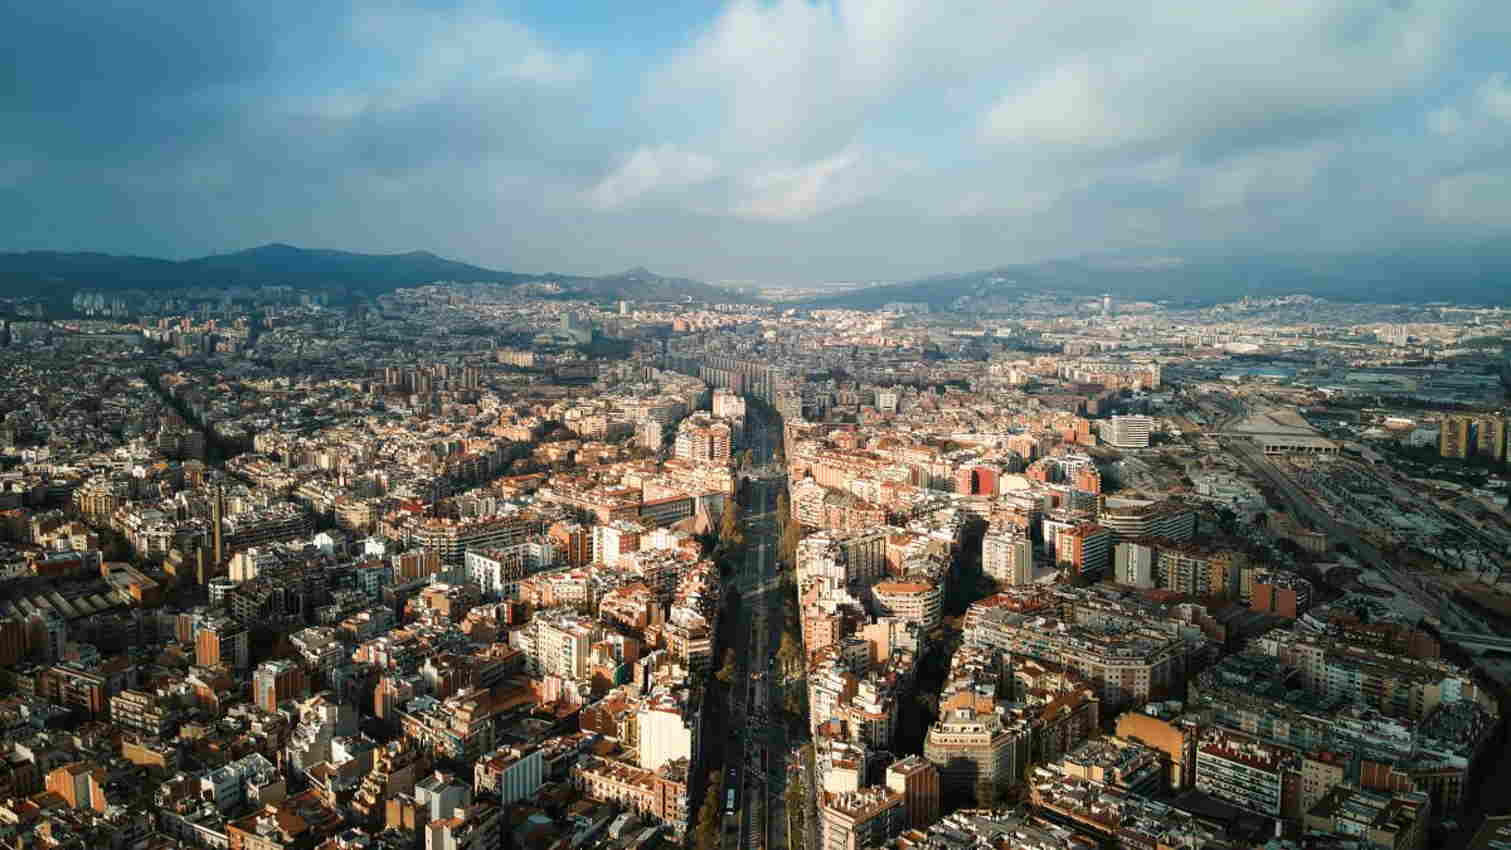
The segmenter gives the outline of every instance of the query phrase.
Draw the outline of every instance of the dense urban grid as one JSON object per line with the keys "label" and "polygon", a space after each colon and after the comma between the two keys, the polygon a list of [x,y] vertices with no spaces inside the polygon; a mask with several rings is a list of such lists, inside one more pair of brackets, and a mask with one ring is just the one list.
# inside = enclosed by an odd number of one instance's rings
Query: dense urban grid
{"label": "dense urban grid", "polygon": [[14,850],[516,850],[683,847],[699,850],[1099,850],[1504,847],[1510,839],[1511,770],[1503,727],[1511,661],[1506,382],[1511,313],[1498,309],[1346,304],[1299,295],[1193,306],[1036,292],[937,309],[911,301],[863,311],[747,298],[734,303],[569,298],[544,280],[519,284],[435,283],[352,300],[275,286],[79,292],[67,318],[49,318],[40,299],[6,301],[0,353],[0,834]]}

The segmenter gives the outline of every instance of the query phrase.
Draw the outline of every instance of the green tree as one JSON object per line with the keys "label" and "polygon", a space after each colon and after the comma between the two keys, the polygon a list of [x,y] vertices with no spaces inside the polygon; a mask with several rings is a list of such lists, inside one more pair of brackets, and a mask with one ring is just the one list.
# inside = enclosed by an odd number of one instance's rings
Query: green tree
{"label": "green tree", "polygon": [[779,546],[779,558],[784,564],[795,565],[798,545],[803,536],[800,523],[794,522],[789,522],[783,526]]}
{"label": "green tree", "polygon": [[730,684],[734,679],[737,674],[737,663],[735,654],[733,648],[726,648],[723,658],[723,663],[720,670],[716,673],[716,677],[721,683]]}
{"label": "green tree", "polygon": [[791,632],[785,632],[782,637],[777,654],[778,661],[784,671],[793,670],[800,661],[802,656],[801,651]]}
{"label": "green tree", "polygon": [[715,850],[719,844],[721,825],[721,816],[719,798],[719,781],[717,772],[712,772],[709,777],[708,786],[694,833],[694,845],[697,850]]}
{"label": "green tree", "polygon": [[727,502],[721,516],[719,534],[719,544],[722,548],[732,551],[743,543],[743,535],[740,527],[738,506],[732,502]]}
{"label": "green tree", "polygon": [[784,688],[783,697],[783,708],[787,715],[790,726],[794,734],[801,734],[806,731],[808,724],[807,686],[801,685],[790,685]]}
{"label": "green tree", "polygon": [[802,771],[792,775],[784,791],[785,804],[790,826],[788,838],[788,850],[800,850],[807,846],[805,841],[806,793]]}

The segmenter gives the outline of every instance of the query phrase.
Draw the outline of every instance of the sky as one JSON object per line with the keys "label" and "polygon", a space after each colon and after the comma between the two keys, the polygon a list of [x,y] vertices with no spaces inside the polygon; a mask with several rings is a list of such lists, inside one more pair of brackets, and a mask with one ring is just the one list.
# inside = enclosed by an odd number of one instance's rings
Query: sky
{"label": "sky", "polygon": [[596,275],[643,265],[663,274],[766,284],[905,279],[1052,258],[1097,255],[1168,257],[1357,250],[1511,236],[1511,3],[1499,0],[677,0],[662,3],[240,0],[0,0],[0,250],[80,250],[184,258],[278,242],[368,252],[424,250],[494,268]]}

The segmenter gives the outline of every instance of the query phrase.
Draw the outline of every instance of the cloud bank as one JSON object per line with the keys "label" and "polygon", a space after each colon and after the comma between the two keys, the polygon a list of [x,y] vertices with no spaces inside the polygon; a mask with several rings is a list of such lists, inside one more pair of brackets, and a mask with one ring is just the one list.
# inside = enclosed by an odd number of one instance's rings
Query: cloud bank
{"label": "cloud bank", "polygon": [[714,280],[890,279],[1048,257],[1098,253],[1168,256],[1272,250],[1334,250],[1498,236],[1511,228],[1511,5],[1485,0],[1276,0],[1194,3],[1183,0],[982,3],[911,0],[741,0],[634,28],[617,4],[510,6],[452,2],[151,4],[151,11],[73,0],[0,11],[0,27],[11,35],[0,99],[0,250],[55,248],[185,256],[273,241],[364,250],[427,249],[496,267],[595,273],[639,264]]}

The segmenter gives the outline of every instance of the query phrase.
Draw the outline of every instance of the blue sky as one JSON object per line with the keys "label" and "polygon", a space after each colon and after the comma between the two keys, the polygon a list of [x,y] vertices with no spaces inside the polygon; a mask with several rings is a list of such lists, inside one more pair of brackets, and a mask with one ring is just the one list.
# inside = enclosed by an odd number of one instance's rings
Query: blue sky
{"label": "blue sky", "polygon": [[1511,231],[1511,10],[1503,0],[990,0],[777,0],[719,3],[356,2],[271,0],[243,3],[0,0],[0,74],[0,250],[57,249],[188,257],[276,242],[364,251],[426,250],[498,268],[599,274],[638,265],[718,281],[892,280],[1043,258],[1097,254],[1168,256],[1379,248],[1407,242],[1497,238]]}

